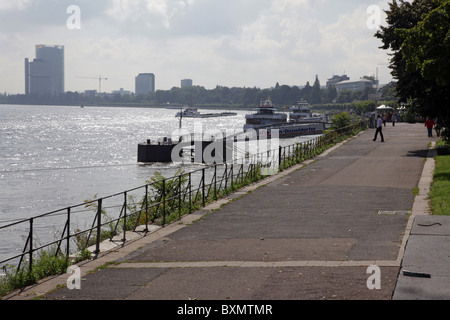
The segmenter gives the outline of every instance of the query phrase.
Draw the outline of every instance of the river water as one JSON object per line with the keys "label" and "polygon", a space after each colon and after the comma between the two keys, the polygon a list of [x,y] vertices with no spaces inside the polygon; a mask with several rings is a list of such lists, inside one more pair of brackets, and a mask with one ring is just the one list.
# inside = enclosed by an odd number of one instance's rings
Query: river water
{"label": "river water", "polygon": [[[137,163],[137,147],[139,143],[172,135],[179,127],[179,118],[174,117],[179,109],[160,108],[94,107],[64,106],[34,106],[0,105],[0,227],[18,219],[25,219],[80,203],[97,195],[103,197],[143,185],[157,170],[164,176],[169,177],[176,173],[181,165],[176,163],[143,165]],[[245,121],[245,115],[249,111],[237,111],[237,116],[197,119],[183,118],[183,129],[188,132],[195,132],[200,126],[202,130],[217,130],[229,133],[241,132]],[[13,229],[0,231],[0,261],[23,240],[11,240],[15,235]],[[197,169],[199,165],[182,164],[184,171],[188,172]],[[305,141],[309,137],[300,137],[296,141]]]}

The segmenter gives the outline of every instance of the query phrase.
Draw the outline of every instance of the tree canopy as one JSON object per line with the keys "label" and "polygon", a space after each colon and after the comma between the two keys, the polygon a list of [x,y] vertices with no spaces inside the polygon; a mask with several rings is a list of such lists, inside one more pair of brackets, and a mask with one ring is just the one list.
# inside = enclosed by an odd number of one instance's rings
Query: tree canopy
{"label": "tree canopy", "polygon": [[[450,58],[450,0],[415,0],[411,2],[393,0],[386,12],[387,16],[387,26],[383,26],[374,36],[382,40],[383,44],[380,48],[391,52],[391,64],[392,74],[397,81],[396,86],[396,94],[400,102],[405,103],[409,111],[423,117],[438,118],[444,128],[450,128],[450,71],[448,65]],[[444,130],[447,140],[449,137],[449,130]]]}

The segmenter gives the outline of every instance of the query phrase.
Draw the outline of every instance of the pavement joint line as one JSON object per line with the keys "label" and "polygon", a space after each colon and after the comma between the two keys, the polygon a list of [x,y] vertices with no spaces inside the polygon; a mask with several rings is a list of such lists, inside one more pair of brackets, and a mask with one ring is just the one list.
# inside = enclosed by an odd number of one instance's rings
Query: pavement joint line
{"label": "pavement joint line", "polygon": [[306,260],[302,261],[274,261],[270,262],[252,261],[207,261],[173,262],[126,262],[118,264],[114,264],[106,267],[112,269],[126,269],[165,268],[223,268],[228,267],[251,268],[273,268],[296,267],[368,267],[374,265],[380,267],[400,267],[400,261],[378,260],[352,261],[327,261]]}

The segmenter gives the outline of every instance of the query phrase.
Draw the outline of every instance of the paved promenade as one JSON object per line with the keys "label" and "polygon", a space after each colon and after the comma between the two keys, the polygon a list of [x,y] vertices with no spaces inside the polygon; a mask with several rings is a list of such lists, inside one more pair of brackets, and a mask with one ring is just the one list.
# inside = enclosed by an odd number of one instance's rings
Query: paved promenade
{"label": "paved promenade", "polygon": [[[29,299],[40,295],[45,299],[74,300],[116,299],[139,300],[212,300],[336,300],[446,299],[450,299],[449,242],[445,245],[441,238],[450,238],[450,221],[444,217],[428,216],[426,198],[433,168],[434,160],[426,160],[429,155],[428,144],[436,139],[429,139],[423,124],[398,123],[394,128],[390,123],[384,130],[385,142],[372,142],[374,131],[370,129],[328,151],[305,164],[299,165],[242,190],[170,225],[101,255],[99,259],[79,264],[82,274],[81,289],[55,288],[60,284],[65,284],[69,274],[55,277],[30,288],[18,295],[14,295],[9,299]],[[438,273],[430,278],[417,277],[418,273]],[[368,270],[371,265],[379,267],[379,273]],[[412,190],[419,185],[419,195],[415,197]],[[447,247],[442,252],[437,244]],[[412,271],[406,277],[404,271]],[[105,268],[93,269],[106,264]]]}

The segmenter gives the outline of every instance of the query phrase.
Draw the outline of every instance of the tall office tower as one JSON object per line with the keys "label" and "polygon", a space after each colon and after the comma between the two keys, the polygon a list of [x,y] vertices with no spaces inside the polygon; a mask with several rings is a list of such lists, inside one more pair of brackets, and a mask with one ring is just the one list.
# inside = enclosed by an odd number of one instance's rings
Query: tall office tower
{"label": "tall office tower", "polygon": [[29,95],[30,94],[29,83],[29,59],[27,58],[25,58],[25,95]]}
{"label": "tall office tower", "polygon": [[25,94],[52,95],[56,95],[64,93],[64,46],[56,46],[36,45],[36,58],[30,63],[26,57],[25,61]]}
{"label": "tall office tower", "polygon": [[152,73],[140,73],[135,79],[135,94],[137,95],[142,94],[146,94],[150,92],[155,92],[155,75]]}
{"label": "tall office tower", "polygon": [[193,80],[191,79],[185,79],[181,80],[181,88],[188,87],[192,87],[193,85]]}

